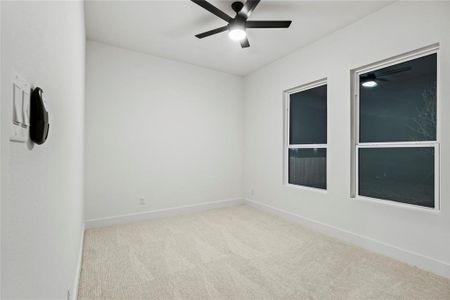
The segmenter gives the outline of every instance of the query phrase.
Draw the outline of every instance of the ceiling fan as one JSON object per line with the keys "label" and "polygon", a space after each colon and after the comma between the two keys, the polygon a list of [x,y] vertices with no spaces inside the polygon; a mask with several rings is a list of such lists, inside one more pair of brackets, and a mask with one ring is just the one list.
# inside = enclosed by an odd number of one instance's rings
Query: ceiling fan
{"label": "ceiling fan", "polygon": [[368,88],[377,86],[379,82],[385,82],[389,81],[388,79],[384,78],[383,77],[396,74],[399,73],[405,72],[411,70],[411,67],[403,67],[401,68],[393,69],[384,71],[380,71],[370,72],[361,76],[360,81],[362,86],[364,87],[368,87]]}
{"label": "ceiling fan", "polygon": [[248,0],[244,3],[238,1],[231,4],[231,7],[236,14],[234,18],[230,16],[205,0],[190,0],[220,18],[227,22],[228,24],[224,26],[195,35],[195,36],[200,39],[219,33],[223,32],[228,30],[230,39],[240,42],[242,48],[246,48],[250,46],[247,36],[246,31],[247,28],[288,28],[292,21],[273,21],[247,20],[250,16],[255,8],[259,4],[260,0]]}

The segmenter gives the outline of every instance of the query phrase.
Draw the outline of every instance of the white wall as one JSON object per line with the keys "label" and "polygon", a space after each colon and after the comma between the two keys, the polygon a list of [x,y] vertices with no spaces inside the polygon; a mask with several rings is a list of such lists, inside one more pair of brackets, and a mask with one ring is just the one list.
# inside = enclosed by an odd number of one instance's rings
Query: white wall
{"label": "white wall", "polygon": [[[94,42],[88,42],[87,50],[86,91],[87,95],[86,110],[86,219],[91,219],[108,217],[242,197],[242,185],[243,151],[242,147],[243,125],[242,78],[187,64],[164,59]],[[138,202],[142,196],[145,200],[145,206]]]}
{"label": "white wall", "polygon": [[[1,142],[2,184],[1,222],[2,299],[66,299],[68,287],[74,295],[73,287],[76,277],[83,218],[83,143],[85,38],[83,5],[82,1],[38,2],[1,1],[1,70],[2,74],[1,89],[2,138]],[[43,145],[32,147],[26,144],[8,142],[8,131],[11,118],[11,77],[14,69],[33,85],[42,87],[46,96],[51,122],[48,141]]]}
{"label": "white wall", "polygon": [[[450,277],[450,169],[450,125],[448,118],[450,111],[450,62],[450,3],[400,2],[391,5],[365,18],[255,72],[245,78],[245,147],[245,195],[253,200],[327,225],[353,235],[360,245],[376,244],[404,254],[409,253],[418,261],[422,261],[422,266]],[[350,198],[351,126],[350,70],[438,42],[441,46],[440,65],[441,84],[440,89],[442,103],[440,115],[442,128],[441,143],[441,213],[435,214],[410,209],[354,200]],[[283,104],[282,95],[284,90],[327,77],[328,80],[328,189],[327,193],[283,186]]]}
{"label": "white wall", "polygon": [[[1,144],[3,140],[3,131],[0,126],[0,249],[1,251],[1,246],[2,226],[3,228],[2,221],[2,206],[4,194],[4,190],[3,185],[4,185],[3,178],[4,174],[1,170],[3,170],[3,148]],[[3,96],[3,89],[2,85],[3,75],[3,66],[2,59],[3,45],[2,47],[3,41],[3,31],[1,30],[2,22],[3,17],[2,16],[3,7],[0,2],[0,107],[2,102]],[[1,272],[3,266],[1,252],[0,254],[0,299],[3,294],[3,289],[2,270]],[[3,119],[2,116],[2,112],[0,110],[0,124],[4,124],[2,122]]]}

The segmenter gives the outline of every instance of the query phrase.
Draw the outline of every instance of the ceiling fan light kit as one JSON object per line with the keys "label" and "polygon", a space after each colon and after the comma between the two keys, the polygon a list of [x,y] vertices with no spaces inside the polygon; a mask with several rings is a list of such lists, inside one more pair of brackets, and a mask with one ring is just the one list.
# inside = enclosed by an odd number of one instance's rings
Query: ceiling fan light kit
{"label": "ceiling fan light kit", "polygon": [[377,82],[373,80],[368,80],[370,81],[364,81],[362,84],[363,87],[372,88],[370,87],[375,87],[379,84]]}
{"label": "ceiling fan light kit", "polygon": [[245,29],[239,28],[229,29],[229,34],[228,34],[231,40],[238,41],[240,41],[246,38],[246,33]]}
{"label": "ceiling fan light kit", "polygon": [[248,19],[261,0],[248,0],[244,3],[238,1],[232,3],[231,7],[236,14],[237,15],[233,18],[205,0],[190,0],[220,18],[227,22],[228,24],[224,26],[198,34],[195,36],[200,39],[229,30],[229,38],[235,41],[240,41],[241,47],[247,49],[250,45],[247,36],[247,28],[288,28],[293,21],[253,21]]}

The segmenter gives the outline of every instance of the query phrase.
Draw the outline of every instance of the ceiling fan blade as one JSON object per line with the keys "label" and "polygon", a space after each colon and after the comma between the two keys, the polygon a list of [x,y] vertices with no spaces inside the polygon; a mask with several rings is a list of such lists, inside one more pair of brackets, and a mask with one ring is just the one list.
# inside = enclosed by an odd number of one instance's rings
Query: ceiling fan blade
{"label": "ceiling fan blade", "polygon": [[226,22],[230,22],[233,18],[232,18],[224,12],[219,9],[205,0],[190,0],[193,2],[210,12],[220,18],[226,21]]}
{"label": "ceiling fan blade", "polygon": [[288,20],[284,21],[247,21],[246,23],[246,27],[249,28],[287,28],[291,25],[292,21],[286,21]]}
{"label": "ceiling fan blade", "polygon": [[247,48],[251,46],[250,45],[247,37],[240,42],[241,43],[241,47],[243,48]]}
{"label": "ceiling fan blade", "polygon": [[220,33],[224,31],[228,30],[228,25],[224,26],[211,30],[195,35],[197,38],[201,39],[215,34]]}
{"label": "ceiling fan blade", "polygon": [[399,73],[404,72],[411,70],[411,67],[402,67],[400,68],[394,69],[385,71],[377,72],[377,76],[384,76],[391,75]]}
{"label": "ceiling fan blade", "polygon": [[260,0],[247,0],[240,12],[239,11],[238,15],[246,20],[251,14],[258,4],[259,4]]}

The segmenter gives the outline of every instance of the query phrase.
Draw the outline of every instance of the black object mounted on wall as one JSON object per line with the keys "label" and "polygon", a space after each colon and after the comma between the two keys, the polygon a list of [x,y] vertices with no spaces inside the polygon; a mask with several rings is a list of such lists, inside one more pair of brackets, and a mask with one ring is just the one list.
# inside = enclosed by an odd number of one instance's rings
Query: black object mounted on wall
{"label": "black object mounted on wall", "polygon": [[45,106],[45,102],[42,96],[43,94],[43,90],[37,86],[31,93],[30,104],[30,138],[34,143],[39,144],[43,144],[46,140],[48,136],[49,128],[49,123],[48,112]]}

